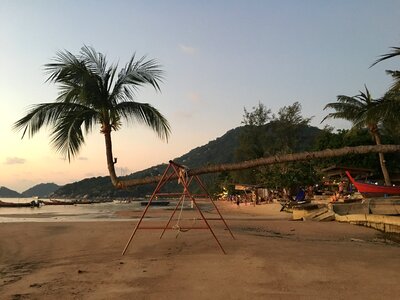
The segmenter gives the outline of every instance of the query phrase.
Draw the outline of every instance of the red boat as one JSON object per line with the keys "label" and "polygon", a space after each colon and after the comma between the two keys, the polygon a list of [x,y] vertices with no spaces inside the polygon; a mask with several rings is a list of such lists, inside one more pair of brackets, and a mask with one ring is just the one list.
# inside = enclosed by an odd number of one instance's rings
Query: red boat
{"label": "red boat", "polygon": [[352,177],[348,171],[345,171],[346,174],[351,182],[357,189],[360,193],[365,194],[370,194],[374,195],[374,196],[378,194],[381,195],[400,195],[400,187],[398,186],[384,186],[372,184],[358,182]]}

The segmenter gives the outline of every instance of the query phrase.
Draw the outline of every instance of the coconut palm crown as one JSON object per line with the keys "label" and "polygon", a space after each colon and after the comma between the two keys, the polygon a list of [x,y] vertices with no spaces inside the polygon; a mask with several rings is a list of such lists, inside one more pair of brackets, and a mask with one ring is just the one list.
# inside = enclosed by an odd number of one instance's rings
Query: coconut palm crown
{"label": "coconut palm crown", "polygon": [[[379,113],[382,106],[383,99],[373,99],[367,87],[365,85],[365,92],[360,91],[358,95],[351,97],[343,95],[337,96],[337,102],[329,103],[323,108],[336,110],[326,116],[325,116],[321,123],[327,119],[331,118],[338,119],[344,119],[350,121],[353,125],[352,129],[356,130],[357,129],[368,128],[369,132],[377,145],[381,145],[381,141],[379,127],[382,121],[382,115]],[[380,163],[386,186],[392,184],[387,170],[383,153],[379,153]]]}
{"label": "coconut palm crown", "polygon": [[168,140],[170,133],[170,126],[165,117],[156,109],[148,103],[140,103],[135,101],[136,93],[141,86],[151,85],[156,91],[160,91],[160,84],[164,74],[155,60],[146,60],[146,56],[136,60],[135,53],[125,66],[117,73],[118,65],[108,66],[105,55],[97,52],[92,47],[84,46],[78,55],[74,55],[67,51],[58,52],[52,63],[45,64],[45,70],[48,75],[47,81],[56,83],[59,88],[59,95],[54,102],[32,105],[24,117],[15,122],[13,126],[15,130],[23,130],[22,137],[28,136],[33,137],[42,127],[49,127],[52,147],[70,161],[76,157],[85,141],[85,136],[92,131],[95,126],[99,126],[105,138],[107,163],[112,183],[119,188],[124,185],[116,176],[112,151],[111,131],[120,129],[123,121],[137,122],[152,128],[161,139]]}
{"label": "coconut palm crown", "polygon": [[[398,123],[398,116],[400,112],[400,71],[396,70],[386,70],[387,74],[392,76],[393,80],[393,84],[387,93],[385,94],[383,104],[382,102],[381,107],[379,110],[383,117],[389,121],[393,123]],[[400,47],[390,47],[391,51],[389,53],[381,55],[370,67],[372,67],[377,64],[384,61],[395,57],[400,56]]]}

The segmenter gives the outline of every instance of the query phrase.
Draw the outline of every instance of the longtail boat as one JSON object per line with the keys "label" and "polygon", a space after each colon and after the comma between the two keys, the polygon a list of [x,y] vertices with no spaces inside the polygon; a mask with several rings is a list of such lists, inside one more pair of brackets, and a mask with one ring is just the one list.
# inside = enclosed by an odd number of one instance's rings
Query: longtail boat
{"label": "longtail boat", "polygon": [[38,203],[34,202],[35,201],[30,202],[22,203],[4,202],[0,200],[0,207],[33,207],[38,207]]}
{"label": "longtail boat", "polygon": [[357,189],[359,192],[365,196],[371,195],[374,196],[378,194],[379,195],[400,195],[400,187],[398,186],[384,186],[366,183],[362,183],[355,180],[348,171],[344,171],[351,182]]}
{"label": "longtail boat", "polygon": [[48,201],[40,200],[41,203],[45,205],[73,205],[76,203],[74,202],[69,202],[65,201],[53,200]]}
{"label": "longtail boat", "polygon": [[[152,206],[168,206],[170,202],[168,201],[153,201],[149,204]],[[148,205],[148,201],[142,201],[140,202],[141,206],[146,206]]]}

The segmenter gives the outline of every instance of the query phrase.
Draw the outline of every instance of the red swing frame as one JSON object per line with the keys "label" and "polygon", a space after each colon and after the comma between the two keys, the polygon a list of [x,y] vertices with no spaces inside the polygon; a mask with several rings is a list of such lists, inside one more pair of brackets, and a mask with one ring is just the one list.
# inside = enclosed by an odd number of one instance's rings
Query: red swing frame
{"label": "red swing frame", "polygon": [[[169,226],[173,217],[175,214],[179,206],[186,197],[190,198],[200,215],[206,226],[185,228],[180,228],[180,230],[203,229],[208,229],[211,233],[223,253],[226,254],[226,253],[206,218],[197,203],[195,196],[200,197],[198,196],[204,197],[210,200],[220,217],[216,220],[220,220],[224,223],[225,227],[229,232],[233,239],[235,239],[233,234],[212,198],[207,191],[199,176],[195,175],[188,175],[188,169],[185,167],[170,160],[168,165],[150,198],[124,249],[121,255],[125,254],[134,236],[139,229],[161,229],[163,230],[160,236],[160,240],[162,238],[166,230],[176,229]],[[151,205],[152,201],[156,201],[158,196],[180,196],[180,199],[177,203],[168,221],[164,227],[141,227],[142,221]],[[160,191],[165,184],[174,176],[177,178],[179,183],[183,185],[183,193],[160,193]],[[198,184],[205,194],[192,194],[189,189],[189,185],[194,181]]]}

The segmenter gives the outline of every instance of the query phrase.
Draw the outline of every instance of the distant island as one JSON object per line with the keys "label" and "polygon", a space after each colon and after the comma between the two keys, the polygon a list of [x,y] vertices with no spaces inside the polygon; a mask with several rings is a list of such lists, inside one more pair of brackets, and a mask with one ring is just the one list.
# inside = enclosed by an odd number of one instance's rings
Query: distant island
{"label": "distant island", "polygon": [[15,191],[5,187],[0,187],[0,197],[3,198],[14,198],[35,197],[40,197],[44,198],[49,197],[57,190],[61,187],[60,186],[54,183],[43,183],[36,185],[21,193],[19,193]]}

